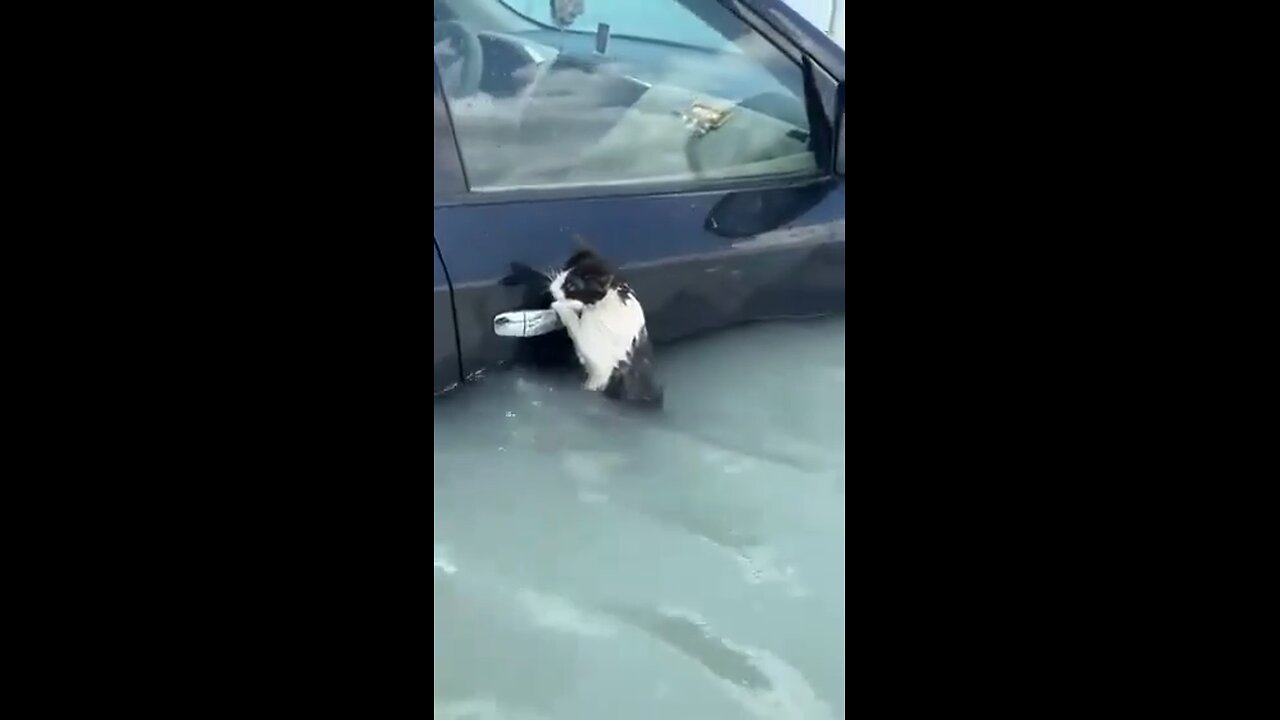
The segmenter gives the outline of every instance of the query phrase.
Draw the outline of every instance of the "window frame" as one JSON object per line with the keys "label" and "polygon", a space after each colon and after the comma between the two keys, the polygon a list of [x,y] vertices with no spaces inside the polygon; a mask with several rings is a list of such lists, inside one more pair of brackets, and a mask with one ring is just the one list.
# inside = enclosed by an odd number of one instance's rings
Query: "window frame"
{"label": "window frame", "polygon": [[[731,178],[647,181],[605,186],[536,187],[487,190],[473,190],[467,181],[462,154],[448,104],[444,97],[438,68],[433,55],[435,140],[435,177],[433,207],[484,205],[545,200],[563,200],[662,195],[683,195],[797,187],[828,181],[837,175],[833,156],[817,158],[818,168],[814,173]],[[768,19],[747,0],[717,0],[722,5],[799,67],[807,55],[812,62],[827,121],[834,131],[838,130],[841,114],[837,99],[837,90],[843,80],[843,67],[838,78],[831,73],[837,56],[805,32],[806,21],[788,7],[765,2]],[[792,28],[792,33],[784,32],[779,26]],[[829,46],[838,48],[823,35]]]}
{"label": "window frame", "polygon": [[433,56],[434,96],[434,136],[433,159],[434,170],[433,187],[437,206],[442,196],[449,198],[459,197],[470,192],[460,154],[460,149],[454,129],[448,104],[444,99],[439,71],[435,64]]}

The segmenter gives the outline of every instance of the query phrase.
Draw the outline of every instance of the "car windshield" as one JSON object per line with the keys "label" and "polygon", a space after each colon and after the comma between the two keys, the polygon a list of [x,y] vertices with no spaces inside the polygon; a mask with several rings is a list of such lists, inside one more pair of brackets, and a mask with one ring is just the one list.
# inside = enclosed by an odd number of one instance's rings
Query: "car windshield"
{"label": "car windshield", "polygon": [[844,717],[845,499],[844,442],[845,326],[843,318],[758,324],[658,348],[658,371],[666,389],[666,409],[653,415],[632,413],[581,387],[573,376],[519,369],[496,372],[434,402],[434,717],[586,720],[759,718],[820,720]]}

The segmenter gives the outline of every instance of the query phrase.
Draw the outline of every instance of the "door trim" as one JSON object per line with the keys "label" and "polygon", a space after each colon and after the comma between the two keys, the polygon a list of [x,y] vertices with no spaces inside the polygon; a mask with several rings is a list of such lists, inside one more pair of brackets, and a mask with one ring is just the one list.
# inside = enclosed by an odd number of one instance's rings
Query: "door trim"
{"label": "door trim", "polygon": [[435,254],[445,278],[448,289],[454,343],[458,374],[458,383],[462,382],[465,377],[459,333],[456,303],[454,296],[453,283],[446,264],[444,260],[438,244],[433,236],[433,245]]}

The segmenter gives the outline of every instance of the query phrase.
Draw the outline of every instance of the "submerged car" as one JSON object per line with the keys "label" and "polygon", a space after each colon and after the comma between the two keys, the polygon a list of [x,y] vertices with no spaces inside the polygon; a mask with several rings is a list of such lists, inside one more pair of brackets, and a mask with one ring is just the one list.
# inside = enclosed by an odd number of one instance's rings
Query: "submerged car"
{"label": "submerged car", "polygon": [[747,321],[842,313],[845,299],[844,50],[778,0],[434,0],[434,391],[437,395],[490,368],[529,359],[567,343],[563,332],[522,339],[495,333],[495,319],[510,311],[546,308],[545,292],[522,281],[521,269],[552,270],[583,245],[615,263],[644,306],[650,337],[659,344]]}

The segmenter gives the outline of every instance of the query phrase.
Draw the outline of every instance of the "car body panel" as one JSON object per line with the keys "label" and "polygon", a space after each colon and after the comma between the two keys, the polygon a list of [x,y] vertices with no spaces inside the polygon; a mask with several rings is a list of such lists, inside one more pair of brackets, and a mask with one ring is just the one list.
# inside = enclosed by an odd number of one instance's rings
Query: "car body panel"
{"label": "car body panel", "polygon": [[[588,245],[617,265],[643,305],[652,340],[663,343],[750,320],[836,313],[844,308],[844,197],[838,183],[820,181],[806,186],[757,192],[764,197],[803,194],[813,205],[799,218],[741,239],[725,238],[707,226],[718,210],[745,196],[741,193],[708,193],[437,208],[434,226],[443,255],[449,259],[464,376],[514,360],[522,339],[499,337],[492,332],[492,317],[505,311],[537,308],[521,285],[503,286],[502,279],[512,274],[512,262],[543,270],[559,267],[579,246]],[[759,222],[762,202],[749,197],[742,204],[757,215],[744,220]],[[729,217],[716,222],[728,223],[738,218]]]}

